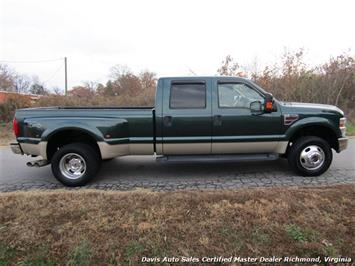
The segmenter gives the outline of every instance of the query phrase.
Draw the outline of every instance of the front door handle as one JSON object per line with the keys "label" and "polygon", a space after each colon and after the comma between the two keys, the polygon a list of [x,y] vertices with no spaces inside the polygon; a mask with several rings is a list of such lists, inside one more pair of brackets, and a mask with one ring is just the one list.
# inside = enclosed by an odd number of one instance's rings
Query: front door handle
{"label": "front door handle", "polygon": [[173,126],[172,125],[172,116],[164,116],[163,118],[163,122],[164,126],[169,127]]}
{"label": "front door handle", "polygon": [[220,115],[214,115],[213,120],[213,125],[216,126],[222,126],[222,116]]}

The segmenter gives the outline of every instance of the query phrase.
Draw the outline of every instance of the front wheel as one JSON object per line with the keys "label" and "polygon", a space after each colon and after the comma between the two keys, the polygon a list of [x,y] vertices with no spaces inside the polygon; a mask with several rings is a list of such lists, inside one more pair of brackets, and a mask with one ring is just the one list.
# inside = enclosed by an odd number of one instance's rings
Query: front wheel
{"label": "front wheel", "polygon": [[288,161],[291,167],[299,174],[303,176],[317,176],[322,174],[327,171],[332,161],[332,153],[330,145],[323,139],[318,137],[310,136],[305,136],[307,137],[302,137],[296,140],[291,147],[288,156]]}
{"label": "front wheel", "polygon": [[81,143],[74,143],[63,146],[55,152],[51,161],[52,171],[57,180],[64,184],[64,185],[72,187],[85,185],[87,183],[95,176],[99,169],[101,159],[95,150],[89,145]]}

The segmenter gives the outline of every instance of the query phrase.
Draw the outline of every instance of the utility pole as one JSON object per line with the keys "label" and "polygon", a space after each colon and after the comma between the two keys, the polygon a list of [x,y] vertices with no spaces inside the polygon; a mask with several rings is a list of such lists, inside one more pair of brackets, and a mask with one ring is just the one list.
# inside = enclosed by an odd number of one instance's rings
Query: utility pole
{"label": "utility pole", "polygon": [[67,83],[67,57],[64,57],[65,71],[65,96],[67,96],[67,92],[68,88]]}

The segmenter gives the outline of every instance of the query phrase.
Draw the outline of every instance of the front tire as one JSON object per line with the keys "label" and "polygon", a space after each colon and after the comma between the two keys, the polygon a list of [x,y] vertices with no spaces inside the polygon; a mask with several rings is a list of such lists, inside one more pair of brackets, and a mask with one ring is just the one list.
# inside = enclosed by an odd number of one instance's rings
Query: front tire
{"label": "front tire", "polygon": [[329,168],[332,161],[332,151],[330,145],[323,139],[318,137],[310,136],[305,136],[307,137],[302,137],[296,140],[291,147],[288,156],[288,160],[289,164],[294,171],[299,174],[303,176],[318,176],[324,173]]}
{"label": "front tire", "polygon": [[64,146],[57,150],[53,156],[51,162],[52,171],[57,180],[63,184],[71,187],[82,186],[86,184],[95,176],[99,169],[101,159],[95,149],[89,145],[81,143],[73,143]]}

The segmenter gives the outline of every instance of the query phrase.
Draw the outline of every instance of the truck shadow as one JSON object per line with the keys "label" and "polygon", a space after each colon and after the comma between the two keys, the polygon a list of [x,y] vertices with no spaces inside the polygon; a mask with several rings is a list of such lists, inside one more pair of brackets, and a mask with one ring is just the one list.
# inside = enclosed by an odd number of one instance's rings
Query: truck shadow
{"label": "truck shadow", "polygon": [[[353,148],[343,153],[334,153],[334,163],[327,172],[318,177],[304,177],[296,175],[288,166],[287,160],[283,159],[272,161],[247,162],[183,163],[158,163],[153,156],[129,156],[116,158],[108,162],[103,162],[101,169],[97,176],[83,188],[92,188],[122,190],[128,190],[140,188],[146,188],[156,190],[193,189],[216,188],[261,187],[285,185],[286,186],[293,185],[301,186],[316,185],[326,185],[355,182],[355,166],[353,162]],[[55,189],[65,187],[52,176],[50,165],[39,168],[28,168],[25,163],[32,158],[24,157],[19,158],[8,149],[3,149],[0,153],[0,191],[10,191],[36,189]]]}
{"label": "truck shadow", "polygon": [[157,163],[154,158],[141,156],[115,158],[108,162],[104,162],[100,171],[94,182],[106,182],[125,179],[130,180],[143,180],[148,179],[158,181],[162,181],[170,179],[202,179],[218,179],[238,177],[242,175],[246,177],[260,175],[265,177],[284,176],[294,176],[288,165],[287,160],[283,159],[279,159],[274,161],[244,162],[234,162],[198,163],[181,162],[177,163]]}

